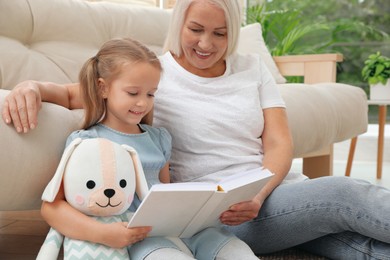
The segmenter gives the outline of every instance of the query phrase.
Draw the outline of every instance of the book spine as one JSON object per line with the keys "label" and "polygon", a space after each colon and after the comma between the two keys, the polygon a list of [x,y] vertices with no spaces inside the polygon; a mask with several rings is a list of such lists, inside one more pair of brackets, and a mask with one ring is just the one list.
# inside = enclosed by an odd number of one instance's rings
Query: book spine
{"label": "book spine", "polygon": [[[207,202],[198,212],[180,235],[181,238],[186,238],[191,237],[197,232],[211,226],[217,226],[219,222],[219,218],[209,218],[214,213],[215,209],[223,200],[226,194],[225,192],[216,191],[213,195]],[[214,220],[211,223],[210,220]]]}

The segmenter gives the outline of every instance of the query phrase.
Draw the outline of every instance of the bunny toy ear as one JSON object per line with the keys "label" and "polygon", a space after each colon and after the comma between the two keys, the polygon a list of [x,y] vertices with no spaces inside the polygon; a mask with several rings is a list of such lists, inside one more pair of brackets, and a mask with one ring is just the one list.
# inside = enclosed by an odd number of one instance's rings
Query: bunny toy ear
{"label": "bunny toy ear", "polygon": [[148,186],[140,160],[138,156],[138,154],[134,148],[126,145],[122,145],[130,154],[132,158],[135,170],[136,184],[136,192],[141,201],[142,200],[146,197],[146,196],[148,192]]}
{"label": "bunny toy ear", "polygon": [[66,148],[61,158],[60,162],[54,175],[51,180],[46,187],[44,191],[42,196],[42,200],[50,202],[53,202],[59,190],[62,180],[65,168],[68,161],[75,148],[82,142],[82,138],[78,138],[74,140],[66,147]]}

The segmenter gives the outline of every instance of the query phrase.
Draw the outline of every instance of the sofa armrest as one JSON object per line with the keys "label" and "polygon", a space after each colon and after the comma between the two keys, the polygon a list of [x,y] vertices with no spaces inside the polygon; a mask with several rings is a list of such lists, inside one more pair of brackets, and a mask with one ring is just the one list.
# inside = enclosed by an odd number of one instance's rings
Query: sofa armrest
{"label": "sofa armrest", "polygon": [[[55,172],[65,147],[65,142],[70,133],[80,128],[83,121],[84,114],[82,110],[69,110],[63,107],[50,103],[43,102],[38,118],[39,123],[34,131],[24,134],[18,134],[11,125],[6,125],[0,117],[0,199],[0,211],[7,210],[32,210],[39,209],[42,203],[41,196],[43,191]],[[4,100],[10,91],[0,89],[0,109],[3,105]]]}
{"label": "sofa armrest", "polygon": [[[340,54],[315,54],[313,55],[301,55],[279,56],[273,57],[275,62],[279,69],[280,73],[284,76],[303,76],[305,84],[319,85],[316,83],[325,83],[336,84],[336,76],[337,62],[343,61],[343,56]],[[323,176],[332,175],[333,169],[333,143],[325,147],[318,147],[318,150],[309,152],[302,155],[303,161],[303,173],[311,178]],[[353,122],[343,125],[347,128],[357,123],[362,128],[366,126],[367,114],[363,112],[361,118],[357,119]],[[365,105],[364,97],[356,103],[356,107],[361,107],[364,111]],[[350,120],[355,117],[347,116],[345,120]],[[351,131],[346,131],[345,135],[352,134]],[[339,85],[340,91],[346,87]],[[363,132],[365,130],[358,130],[356,134]],[[358,93],[357,89],[355,89],[356,94],[360,94],[364,95],[364,93]],[[336,90],[333,95],[340,93]],[[311,124],[320,124],[312,121]],[[333,108],[339,103],[335,103],[332,108]],[[342,108],[343,112],[345,112],[346,108]],[[329,89],[330,93],[335,90]],[[353,99],[350,104],[354,104]],[[350,138],[354,136],[349,136],[346,138]],[[291,117],[295,116],[290,113]],[[326,99],[326,95],[322,97]],[[289,121],[293,121],[292,117]],[[343,103],[345,107],[347,104]],[[335,124],[329,124],[333,126]],[[337,140],[341,141],[342,139]]]}
{"label": "sofa armrest", "polygon": [[313,84],[311,83],[332,82],[336,82],[336,74],[337,62],[343,61],[343,57],[342,54],[314,54],[312,55],[299,55],[277,56],[273,57],[275,62],[279,69],[280,73],[284,76],[304,76],[304,83]]}

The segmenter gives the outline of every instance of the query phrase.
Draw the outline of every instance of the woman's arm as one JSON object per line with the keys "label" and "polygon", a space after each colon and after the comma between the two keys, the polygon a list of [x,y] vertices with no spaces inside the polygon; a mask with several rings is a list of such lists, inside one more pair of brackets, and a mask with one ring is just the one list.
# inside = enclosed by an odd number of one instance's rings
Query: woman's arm
{"label": "woman's arm", "polygon": [[41,213],[43,217],[49,225],[57,230],[65,236],[75,239],[83,240],[106,245],[115,248],[122,248],[131,244],[133,244],[145,238],[152,228],[146,227],[127,228],[127,224],[120,222],[108,224],[101,223],[70,206],[64,199],[64,194],[62,186],[55,200],[51,203],[47,202],[43,202],[41,209]]}
{"label": "woman's arm", "polygon": [[169,167],[169,163],[167,162],[165,166],[160,170],[159,176],[160,182],[165,183],[170,183],[170,176]]}
{"label": "woman's arm", "polygon": [[5,99],[2,111],[2,116],[5,123],[9,124],[13,123],[14,126],[19,133],[23,132],[26,133],[37,126],[37,116],[42,104],[42,101],[54,103],[70,109],[82,108],[82,104],[79,92],[79,84],[77,83],[63,85],[49,82],[29,81],[24,81],[16,86]]}
{"label": "woman's arm", "polygon": [[263,167],[268,169],[276,175],[271,180],[261,191],[256,197],[262,203],[274,189],[281,183],[288,173],[291,167],[293,155],[293,142],[290,130],[288,125],[288,121],[285,109],[283,108],[270,108],[264,110],[264,117],[265,125],[262,137],[264,154],[263,163]]}
{"label": "woman's arm", "polygon": [[284,108],[269,108],[263,110],[265,123],[262,139],[264,155],[263,162],[263,167],[268,169],[275,175],[257,195],[252,201],[239,203],[231,207],[229,211],[225,212],[221,215],[221,219],[222,223],[230,225],[237,225],[250,220],[256,217],[264,201],[269,195],[283,180],[287,174],[291,166],[293,153],[293,143],[291,134],[288,126],[288,122],[286,112]]}

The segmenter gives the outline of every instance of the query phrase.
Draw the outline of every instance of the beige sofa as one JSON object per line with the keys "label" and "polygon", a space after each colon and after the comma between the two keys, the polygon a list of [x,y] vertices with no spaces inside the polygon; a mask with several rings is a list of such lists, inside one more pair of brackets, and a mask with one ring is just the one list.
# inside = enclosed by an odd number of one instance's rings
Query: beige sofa
{"label": "beige sofa", "polygon": [[[95,53],[103,42],[114,37],[132,37],[141,41],[160,54],[171,12],[151,6],[100,2],[88,2],[81,0],[0,0],[0,106],[2,106],[4,98],[17,83],[27,79],[65,83],[77,81],[79,69],[84,61]],[[304,157],[304,171],[312,177],[331,174],[332,166],[332,144],[358,135],[366,131],[367,123],[367,112],[366,95],[361,89],[343,84],[328,83],[335,80],[336,62],[341,61],[341,56],[336,54],[292,57],[275,57],[276,65],[266,49],[261,37],[261,29],[259,25],[253,25],[242,28],[239,51],[260,53],[276,80],[287,105],[287,110],[295,146],[293,156],[297,158]],[[11,126],[6,125],[0,119],[0,210],[21,210],[38,209],[41,203],[40,198],[42,191],[54,172],[63,150],[66,137],[73,131],[79,128],[83,114],[81,110],[71,111],[53,104],[45,103],[39,115],[39,126],[27,134],[17,134]],[[286,75],[305,75],[305,83],[329,82],[320,84],[285,84],[280,72]]]}

